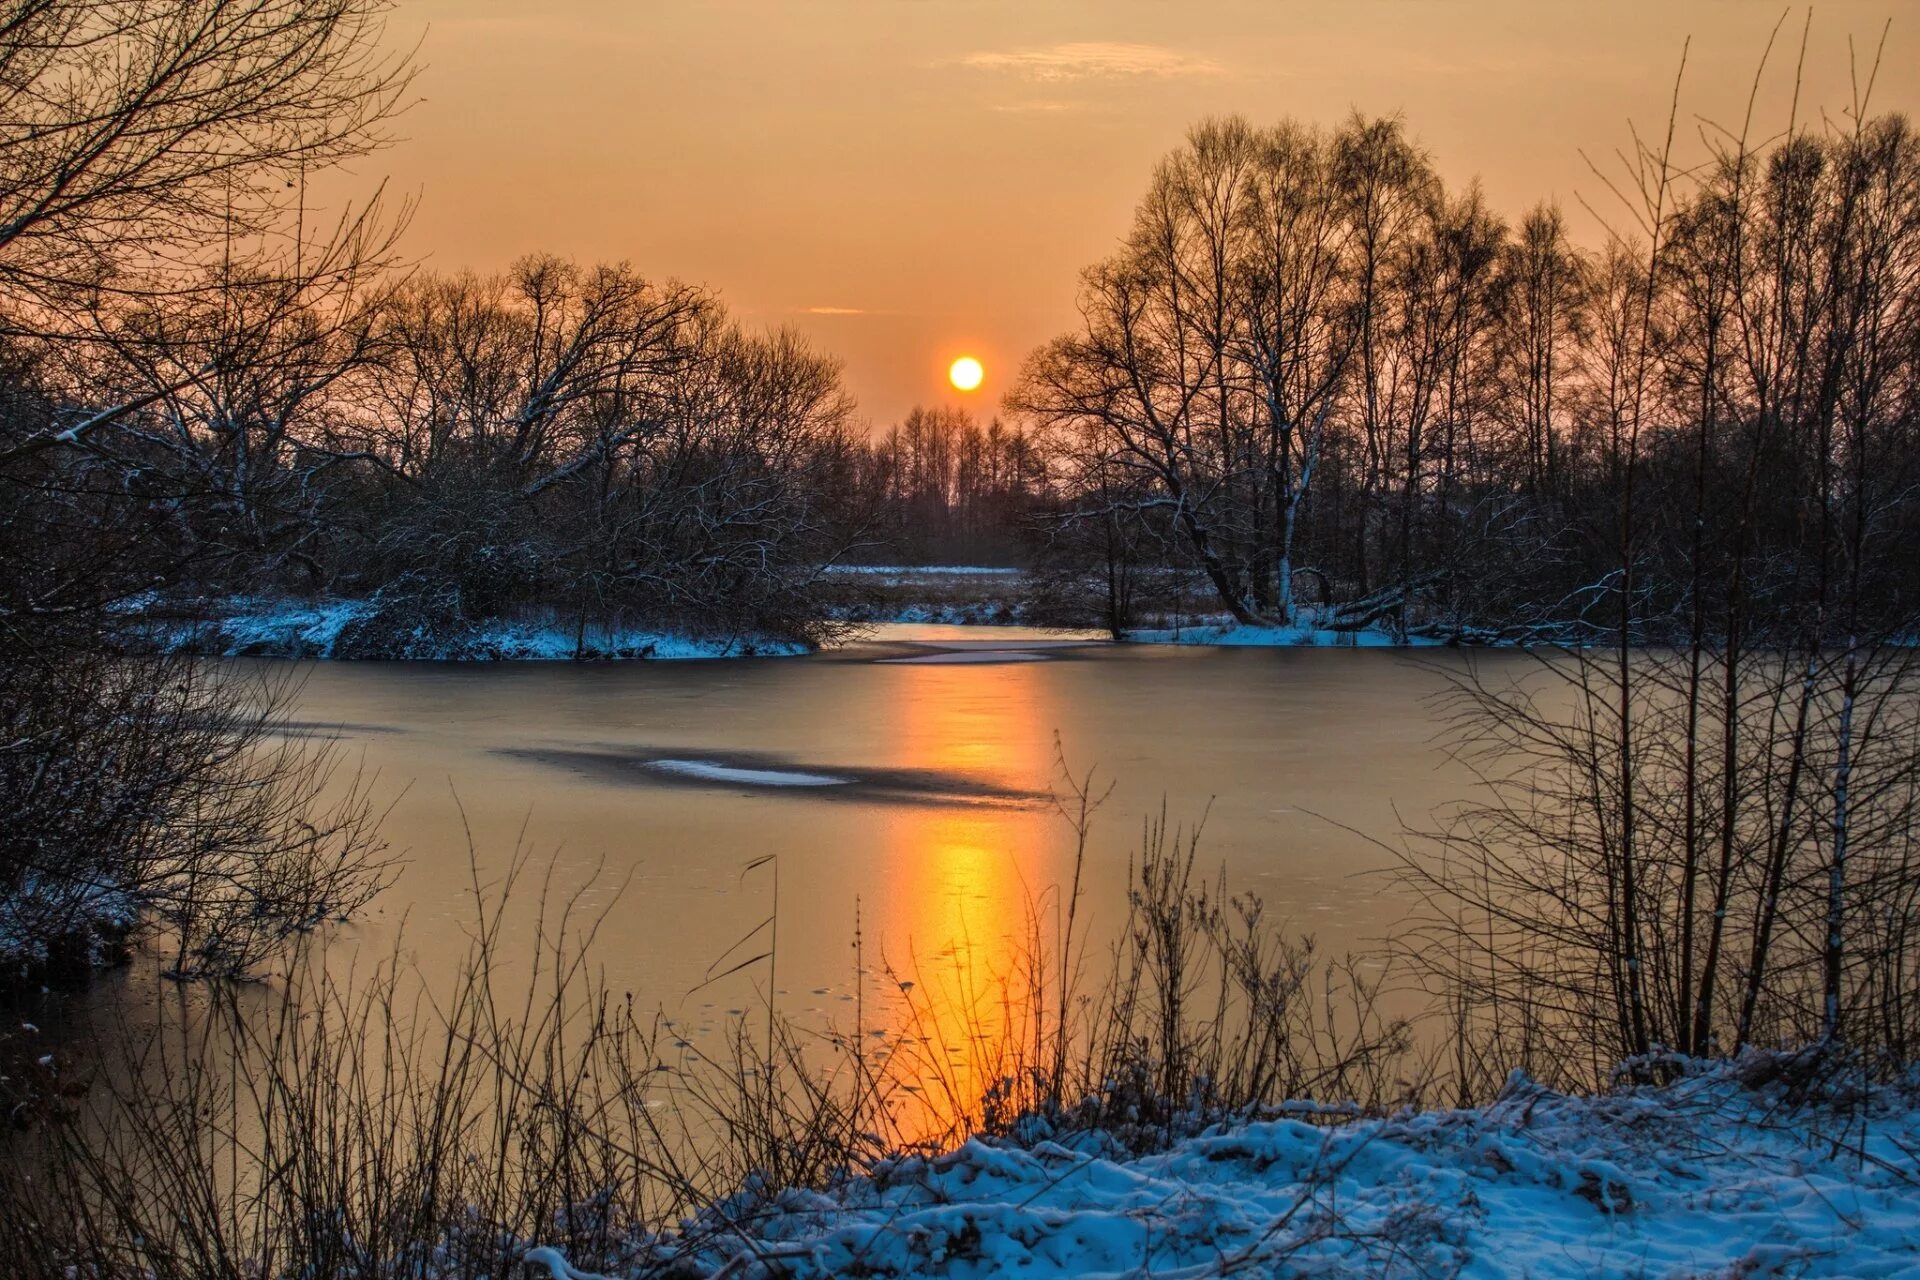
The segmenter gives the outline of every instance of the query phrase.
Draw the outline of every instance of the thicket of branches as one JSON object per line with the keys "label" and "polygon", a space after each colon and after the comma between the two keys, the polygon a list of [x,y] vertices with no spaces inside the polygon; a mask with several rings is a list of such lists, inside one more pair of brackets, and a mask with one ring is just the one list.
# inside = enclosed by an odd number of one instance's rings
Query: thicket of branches
{"label": "thicket of branches", "polygon": [[362,778],[336,776],[341,759],[332,746],[285,730],[286,683],[209,670],[181,657],[122,659],[84,652],[70,655],[13,655],[0,664],[0,839],[0,990],[51,976],[70,981],[147,933],[160,932],[170,953],[168,972],[177,979],[246,975],[288,938],[360,910],[386,883],[390,867]]}
{"label": "thicket of branches", "polygon": [[[1920,149],[1904,117],[1871,115],[1862,101],[1842,126],[1793,126],[1762,144],[1706,128],[1703,160],[1692,167],[1667,154],[1657,211],[1638,207],[1638,173],[1621,181],[1636,214],[1597,252],[1572,243],[1558,209],[1542,204],[1510,226],[1472,186],[1450,189],[1399,120],[1354,117],[1331,133],[1290,122],[1262,129],[1237,118],[1204,122],[1157,169],[1122,249],[1084,274],[1081,327],[1034,355],[1013,400],[1043,431],[1065,509],[1059,520],[1090,562],[1186,565],[1207,578],[1221,611],[1246,624],[1368,627],[1450,638],[1593,638],[1630,607],[1639,640],[1670,640],[1723,609],[1701,583],[1719,582],[1778,635],[1802,635],[1808,617],[1844,578],[1865,631],[1908,627],[1920,602],[1920,560],[1898,553],[1920,527],[1920,194]],[[1708,562],[1743,566],[1731,580]]]}
{"label": "thicket of branches", "polygon": [[409,212],[379,196],[325,217],[307,201],[308,175],[379,148],[409,89],[408,60],[380,51],[384,0],[41,0],[12,7],[0,28],[0,359],[8,374],[0,469],[10,512],[0,539],[0,620],[72,616],[157,585],[178,595],[265,591],[379,596],[384,607],[365,647],[535,607],[583,625],[641,619],[687,629],[810,634],[801,588],[842,539],[830,498],[841,486],[849,411],[835,365],[788,333],[748,333],[703,289],[644,278],[624,265],[590,267],[534,256],[496,279],[410,273],[396,251]]}
{"label": "thicket of branches", "polygon": [[[164,557],[166,586],[211,597],[245,592],[330,593],[377,599],[383,607],[362,646],[392,653],[394,640],[545,608],[583,626],[640,620],[675,627],[809,635],[803,587],[843,538],[833,497],[848,464],[848,413],[836,366],[789,333],[749,334],[707,292],[675,282],[650,282],[629,269],[531,257],[500,278],[411,276],[386,280],[360,228],[349,241],[323,246],[317,276],[211,267],[220,278],[202,293],[97,305],[84,342],[30,351],[41,374],[37,411],[48,429],[109,414],[79,445],[20,460],[12,474],[32,490],[39,521],[63,523],[94,544],[136,519],[145,557]],[[57,580],[21,603],[26,610],[59,607]],[[103,490],[129,511],[102,510]]]}
{"label": "thicket of branches", "polygon": [[1454,1002],[1459,1042],[1486,1057],[1589,1081],[1623,1058],[1647,1068],[1666,1054],[1705,1056],[1782,1043],[1855,1054],[1868,1070],[1901,1072],[1920,1046],[1920,1014],[1912,995],[1920,954],[1920,693],[1914,655],[1916,357],[1920,355],[1920,137],[1899,117],[1873,118],[1855,101],[1846,127],[1815,134],[1790,119],[1778,142],[1755,143],[1756,124],[1708,132],[1704,163],[1679,162],[1675,129],[1640,145],[1618,190],[1636,233],[1608,250],[1589,324],[1604,379],[1594,456],[1609,500],[1585,519],[1596,645],[1542,656],[1546,679],[1515,684],[1466,678],[1454,692],[1463,747],[1484,769],[1484,796],[1407,860],[1436,917],[1426,958]]}
{"label": "thicket of branches", "polygon": [[[5,673],[0,901],[42,904],[13,923],[0,952],[30,962],[97,942],[98,928],[160,907],[181,874],[201,886],[222,878],[174,849],[218,845],[221,867],[368,844],[363,810],[301,832],[295,793],[318,794],[320,762],[271,748],[273,711],[235,702],[227,682],[175,661],[104,661],[115,645],[144,642],[129,616],[248,594],[351,596],[369,602],[341,651],[393,656],[440,651],[448,639],[530,611],[585,632],[622,626],[807,640],[821,634],[807,585],[857,531],[840,499],[856,463],[837,366],[789,333],[750,333],[696,286],[533,256],[493,279],[410,272],[396,249],[409,212],[378,194],[326,217],[308,202],[309,175],[379,149],[409,90],[408,59],[382,52],[383,0],[34,0],[0,18],[0,661]],[[283,923],[302,928],[317,912],[289,905]],[[360,896],[345,889],[318,895],[337,910]]]}
{"label": "thicket of branches", "polygon": [[[104,650],[112,610],[136,594],[180,580],[204,552],[203,527],[253,536],[266,520],[245,501],[268,463],[226,428],[244,410],[290,419],[310,400],[314,369],[351,363],[367,341],[356,319],[363,278],[388,261],[399,217],[376,197],[321,230],[305,226],[305,175],[378,149],[410,83],[407,60],[380,51],[384,4],[371,0],[25,0],[0,16],[0,964],[7,984],[94,961],[145,923],[167,928],[178,975],[242,973],[283,939],[363,903],[384,877],[363,791],[349,785],[327,804],[328,752],[281,733],[281,695],[178,660],[115,658]],[[194,450],[165,451],[167,432],[199,434]],[[198,420],[180,415],[186,403],[217,407]]]}

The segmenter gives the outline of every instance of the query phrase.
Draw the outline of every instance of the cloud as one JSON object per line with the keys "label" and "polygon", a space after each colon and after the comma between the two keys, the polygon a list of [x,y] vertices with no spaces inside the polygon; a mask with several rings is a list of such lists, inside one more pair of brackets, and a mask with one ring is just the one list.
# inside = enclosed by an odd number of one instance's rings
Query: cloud
{"label": "cloud", "polygon": [[1011,73],[1044,83],[1105,78],[1166,78],[1219,75],[1225,69],[1209,59],[1154,45],[1110,42],[1080,42],[1060,44],[1040,49],[977,52],[958,59],[959,64],[975,70]]}
{"label": "cloud", "polygon": [[1034,100],[996,104],[989,108],[995,112],[1019,114],[1076,112],[1086,109],[1082,104],[1055,100]]}
{"label": "cloud", "polygon": [[833,306],[810,306],[802,309],[805,314],[820,316],[860,316],[870,314],[864,309]]}

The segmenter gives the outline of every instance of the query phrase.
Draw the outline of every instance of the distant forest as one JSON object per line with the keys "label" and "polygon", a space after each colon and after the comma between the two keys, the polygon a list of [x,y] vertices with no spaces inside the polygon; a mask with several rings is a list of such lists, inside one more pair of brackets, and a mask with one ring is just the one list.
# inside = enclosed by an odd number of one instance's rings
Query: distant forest
{"label": "distant forest", "polygon": [[862,491],[876,496],[884,521],[876,527],[880,544],[870,558],[916,565],[939,564],[1014,566],[1027,564],[1035,552],[1039,516],[1053,508],[1048,458],[1035,434],[994,418],[984,427],[962,409],[918,408],[861,450]]}

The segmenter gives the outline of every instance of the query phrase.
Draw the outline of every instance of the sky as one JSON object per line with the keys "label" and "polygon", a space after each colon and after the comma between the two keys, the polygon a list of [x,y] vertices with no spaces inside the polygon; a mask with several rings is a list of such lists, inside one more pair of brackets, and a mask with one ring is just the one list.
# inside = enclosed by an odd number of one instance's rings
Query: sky
{"label": "sky", "polygon": [[[419,200],[406,245],[428,269],[496,271],[531,251],[631,264],[642,273],[711,285],[748,324],[795,327],[844,361],[846,383],[876,431],[920,404],[958,403],[991,416],[1031,348],[1074,325],[1077,273],[1114,249],[1156,162],[1198,118],[1225,113],[1335,125],[1351,111],[1400,114],[1452,185],[1479,178],[1495,208],[1514,218],[1542,197],[1560,201],[1581,238],[1597,242],[1601,226],[1580,202],[1613,211],[1584,154],[1605,166],[1631,133],[1663,129],[1684,44],[1692,38],[1682,90],[1683,127],[1739,118],[1773,26],[1787,13],[1759,101],[1769,131],[1785,123],[1806,10],[1735,0],[672,0],[396,0],[387,39],[418,48],[417,104],[398,123],[399,142],[357,166],[356,180],[382,179]],[[1862,75],[1891,19],[1873,105],[1912,112],[1920,105],[1920,0],[1821,0],[1806,51],[1801,110],[1841,115],[1852,101],[1849,37]],[[962,352],[984,361],[985,385],[966,397],[946,385],[945,368]]]}

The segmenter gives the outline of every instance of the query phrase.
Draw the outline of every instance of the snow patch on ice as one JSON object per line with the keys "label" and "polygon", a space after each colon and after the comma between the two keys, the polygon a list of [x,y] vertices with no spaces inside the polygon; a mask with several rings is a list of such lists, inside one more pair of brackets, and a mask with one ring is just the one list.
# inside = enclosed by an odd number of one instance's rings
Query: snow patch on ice
{"label": "snow patch on ice", "polygon": [[646,768],[707,781],[740,783],[745,785],[775,787],[822,787],[847,785],[851,779],[816,773],[737,767],[710,761],[687,759],[660,759],[647,762]]}

